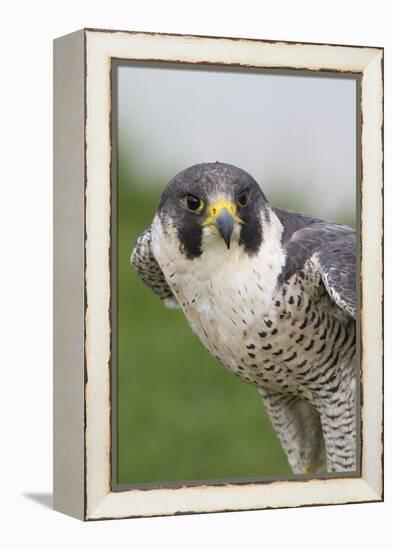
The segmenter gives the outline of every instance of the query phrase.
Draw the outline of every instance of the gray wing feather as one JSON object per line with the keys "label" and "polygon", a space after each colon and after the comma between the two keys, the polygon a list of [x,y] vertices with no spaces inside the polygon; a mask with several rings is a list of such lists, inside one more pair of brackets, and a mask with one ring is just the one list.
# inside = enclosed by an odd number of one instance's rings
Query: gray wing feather
{"label": "gray wing feather", "polygon": [[151,244],[151,227],[148,227],[140,236],[137,241],[131,255],[131,263],[138,275],[147,287],[148,287],[163,300],[168,307],[178,307],[178,303],[171,290],[160,267],[153,254]]}
{"label": "gray wing feather", "polygon": [[275,209],[284,227],[283,246],[286,251],[286,263],[280,277],[282,282],[288,280],[293,274],[302,270],[306,262],[313,257],[316,260],[322,281],[329,295],[336,305],[348,315],[354,318],[356,317],[356,234],[353,229],[333,222],[328,222],[289,212]]}
{"label": "gray wing feather", "polygon": [[356,276],[355,233],[350,233],[334,242],[329,244],[321,249],[316,256],[319,263],[322,280],[327,291],[334,302],[345,312],[351,317],[356,318]]}

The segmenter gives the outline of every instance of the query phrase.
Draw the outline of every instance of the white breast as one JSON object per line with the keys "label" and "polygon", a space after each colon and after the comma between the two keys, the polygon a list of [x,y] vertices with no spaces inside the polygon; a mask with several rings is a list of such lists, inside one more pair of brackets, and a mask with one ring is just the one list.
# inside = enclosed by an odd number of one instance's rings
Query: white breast
{"label": "white breast", "polygon": [[272,304],[278,276],[284,263],[285,259],[280,242],[281,226],[273,224],[263,224],[264,240],[257,255],[250,257],[238,243],[239,227],[235,235],[229,251],[219,236],[206,232],[203,241],[203,253],[200,257],[188,259],[180,252],[176,239],[163,233],[160,221],[157,217],[153,225],[153,252],[191,327],[211,353],[230,368],[235,366],[244,350],[244,343],[261,325],[261,320],[275,316],[276,312]]}

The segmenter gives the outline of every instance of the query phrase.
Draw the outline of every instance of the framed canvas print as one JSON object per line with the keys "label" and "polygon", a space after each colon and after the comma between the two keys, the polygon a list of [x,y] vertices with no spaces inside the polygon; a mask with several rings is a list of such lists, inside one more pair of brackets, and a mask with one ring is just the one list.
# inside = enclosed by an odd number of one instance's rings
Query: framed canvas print
{"label": "framed canvas print", "polygon": [[383,255],[383,49],[379,48],[85,29],[54,40],[54,273],[55,277],[54,348],[54,508],[85,520],[381,501],[383,497]]}

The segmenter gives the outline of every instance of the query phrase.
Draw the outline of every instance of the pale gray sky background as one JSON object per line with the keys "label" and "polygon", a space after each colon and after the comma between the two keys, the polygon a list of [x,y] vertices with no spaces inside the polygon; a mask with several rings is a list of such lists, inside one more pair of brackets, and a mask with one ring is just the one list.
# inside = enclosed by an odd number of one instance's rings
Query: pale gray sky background
{"label": "pale gray sky background", "polygon": [[260,184],[268,198],[280,197],[281,206],[285,206],[285,196],[296,196],[304,212],[335,219],[338,212],[349,212],[354,215],[356,200],[356,79],[313,76],[270,74],[233,70],[229,71],[145,66],[119,66],[118,71],[118,111],[119,149],[123,159],[146,186],[147,182],[162,187],[179,171],[195,163],[219,161],[235,164],[252,174]]}

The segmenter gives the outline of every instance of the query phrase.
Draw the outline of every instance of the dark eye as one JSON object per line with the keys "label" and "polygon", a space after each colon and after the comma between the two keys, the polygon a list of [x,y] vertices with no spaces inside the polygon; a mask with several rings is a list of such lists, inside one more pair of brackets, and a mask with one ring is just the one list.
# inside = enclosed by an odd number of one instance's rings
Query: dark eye
{"label": "dark eye", "polygon": [[237,202],[239,206],[244,207],[247,205],[249,197],[249,194],[247,190],[244,190],[239,193],[237,197]]}
{"label": "dark eye", "polygon": [[204,205],[203,201],[194,195],[191,194],[187,194],[185,198],[186,205],[188,209],[189,210],[197,213],[201,212],[204,206]]}

